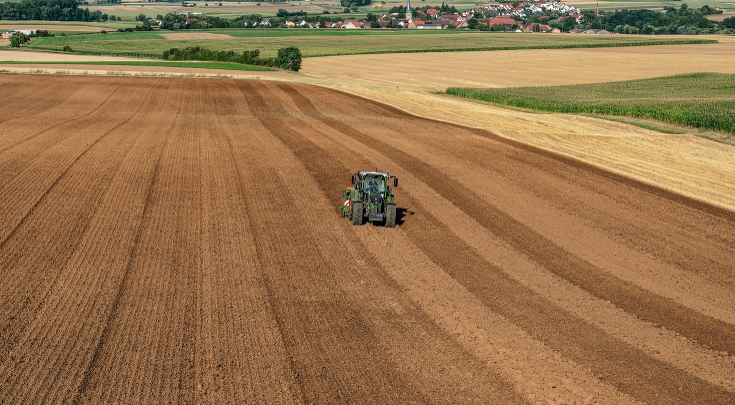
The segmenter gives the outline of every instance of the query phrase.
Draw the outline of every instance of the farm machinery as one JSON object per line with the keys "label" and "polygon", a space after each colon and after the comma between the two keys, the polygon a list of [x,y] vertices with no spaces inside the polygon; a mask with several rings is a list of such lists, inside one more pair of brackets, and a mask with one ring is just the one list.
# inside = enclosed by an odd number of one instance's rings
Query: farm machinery
{"label": "farm machinery", "polygon": [[396,227],[396,209],[394,193],[389,184],[389,180],[393,178],[393,187],[397,187],[399,181],[395,176],[375,171],[358,172],[352,176],[352,184],[355,186],[342,192],[345,200],[343,207],[343,215],[348,217],[354,225],[362,225],[366,219],[371,222],[377,222],[384,221],[385,227],[390,228]]}

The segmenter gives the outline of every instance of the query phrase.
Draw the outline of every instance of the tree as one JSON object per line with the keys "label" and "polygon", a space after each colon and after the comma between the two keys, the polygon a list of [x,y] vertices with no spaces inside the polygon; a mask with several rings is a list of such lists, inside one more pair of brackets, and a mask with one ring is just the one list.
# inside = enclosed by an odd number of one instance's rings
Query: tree
{"label": "tree", "polygon": [[720,24],[722,27],[735,29],[735,17],[731,17],[724,19]]}
{"label": "tree", "polygon": [[302,55],[299,49],[293,46],[288,47],[279,49],[277,54],[276,61],[277,65],[284,69],[293,71],[298,72],[300,69],[302,61]]}
{"label": "tree", "polygon": [[697,24],[698,27],[703,29],[708,28],[713,28],[714,26],[714,24],[710,20],[703,16],[699,19],[699,20]]}

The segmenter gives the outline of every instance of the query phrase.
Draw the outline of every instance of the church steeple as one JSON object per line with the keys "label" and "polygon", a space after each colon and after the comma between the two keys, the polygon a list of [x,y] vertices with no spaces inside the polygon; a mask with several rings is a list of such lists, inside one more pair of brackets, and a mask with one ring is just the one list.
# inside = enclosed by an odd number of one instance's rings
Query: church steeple
{"label": "church steeple", "polygon": [[406,20],[410,22],[412,21],[412,12],[410,4],[410,0],[408,0],[408,2],[406,10]]}

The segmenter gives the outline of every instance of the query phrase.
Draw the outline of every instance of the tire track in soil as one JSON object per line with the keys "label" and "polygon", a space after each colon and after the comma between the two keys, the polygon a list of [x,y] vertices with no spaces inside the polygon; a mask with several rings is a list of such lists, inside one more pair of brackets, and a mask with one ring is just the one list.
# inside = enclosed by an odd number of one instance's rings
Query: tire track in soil
{"label": "tire track in soil", "polygon": [[[405,378],[381,346],[378,338],[373,332],[368,319],[363,318],[362,309],[338,292],[342,287],[333,285],[335,278],[342,280],[345,276],[337,269],[356,260],[339,249],[330,250],[328,262],[324,256],[317,257],[309,250],[300,250],[301,246],[310,246],[309,239],[321,236],[310,235],[308,225],[298,227],[292,232],[288,232],[290,221],[302,217],[292,204],[292,192],[279,176],[268,170],[256,169],[254,176],[263,184],[274,183],[267,190],[256,194],[269,197],[261,202],[279,207],[284,212],[294,212],[283,219],[284,225],[280,227],[280,220],[271,218],[267,222],[268,228],[280,229],[276,235],[256,219],[253,228],[256,234],[261,236],[258,247],[266,271],[265,278],[287,347],[292,353],[294,370],[307,403],[326,403],[352,401],[375,403],[416,402],[427,403],[429,398],[421,396],[420,390]],[[263,87],[240,83],[241,90],[246,94],[253,113],[277,140],[289,129],[279,119],[270,119],[282,113],[271,109],[260,93]],[[334,297],[317,304],[309,295]],[[367,269],[378,265],[368,256]],[[284,275],[272,270],[279,269],[293,269]],[[335,341],[324,340],[329,335],[339,336]],[[267,158],[268,162],[280,159],[274,156]],[[288,262],[293,260],[300,261],[296,266]],[[297,252],[289,252],[291,246],[295,247]],[[283,247],[283,240],[290,241]]]}
{"label": "tire track in soil", "polygon": [[[259,184],[262,188],[255,193],[260,201],[248,198],[248,213],[258,213],[260,205],[279,207],[280,211],[291,213],[285,219],[278,214],[264,222],[258,216],[248,216],[254,233],[259,260],[263,266],[263,281],[281,333],[290,357],[294,375],[300,387],[303,403],[343,403],[356,401],[372,403],[428,402],[395,369],[390,358],[385,357],[370,329],[352,303],[340,294],[332,279],[336,270],[313,250],[299,249],[295,256],[292,247],[308,247],[312,238],[316,237],[303,226],[295,228],[292,221],[298,220],[300,209],[292,204],[289,188],[265,163],[253,168],[255,178],[260,179]],[[265,129],[277,139],[285,129],[273,116],[259,90],[253,86],[242,89],[248,96],[247,100],[249,108]],[[331,297],[324,299],[309,296],[317,292],[320,296]],[[337,251],[335,255],[344,258],[344,253]],[[336,264],[346,261],[333,259]]]}
{"label": "tire track in soil", "polygon": [[[123,298],[132,295],[132,287],[131,277],[138,259],[146,248],[141,241],[147,228],[156,220],[151,218],[151,210],[155,203],[154,198],[154,191],[161,180],[161,163],[165,154],[168,149],[175,129],[179,129],[175,122],[166,132],[157,152],[150,179],[146,187],[144,202],[128,259],[110,305],[100,334],[77,390],[72,403],[76,405],[83,403],[94,403],[100,401],[99,392],[102,383],[101,379],[108,375],[110,364],[110,358],[105,358],[104,352],[115,334],[126,333],[124,329],[116,328],[122,317],[121,311]],[[177,115],[181,113],[184,100],[180,100]],[[151,382],[146,380],[143,384]],[[141,384],[139,380],[135,383]],[[96,398],[93,394],[97,394]]]}
{"label": "tire track in soil", "polygon": [[244,97],[230,82],[217,81],[214,89],[205,93],[205,116],[216,117],[205,130],[202,140],[203,156],[203,228],[206,234],[203,238],[202,285],[204,315],[198,367],[196,403],[247,403],[292,404],[295,398],[303,398],[292,374],[290,364],[262,278],[252,231],[248,224],[245,198],[249,193],[250,186],[245,189],[243,169],[238,161],[236,150],[250,149],[249,139],[243,137],[239,129],[258,127],[250,113],[242,110],[246,104]]}
{"label": "tire track in soil", "polygon": [[[62,139],[53,147],[47,145],[43,148],[36,149],[41,156],[32,161],[30,157],[26,159],[13,159],[13,170],[3,167],[0,176],[12,176],[12,180],[4,183],[0,188],[0,251],[6,242],[22,224],[39,203],[67,172],[79,159],[105,136],[127,122],[138,110],[122,115],[122,122],[113,125],[102,135],[90,135],[84,132],[80,135],[63,139],[63,133],[59,132],[58,137]],[[82,155],[77,154],[77,144],[86,142]],[[129,93],[126,101],[130,101],[133,95]],[[109,101],[113,94],[109,95],[105,102]],[[84,116],[91,116],[92,111]],[[47,132],[42,130],[37,135]],[[40,177],[41,181],[33,181]],[[68,121],[77,121],[77,119],[72,119]],[[89,127],[85,124],[83,128]],[[25,199],[18,198],[19,195]]]}
{"label": "tire track in soil", "polygon": [[[114,275],[115,260],[120,260],[122,256],[116,256],[118,244],[113,242],[105,248],[104,242],[114,240],[125,246],[119,238],[127,224],[106,223],[104,218],[109,218],[111,201],[120,202],[110,195],[127,161],[137,153],[136,147],[148,136],[142,125],[149,119],[148,113],[160,105],[158,82],[151,84],[152,91],[139,95],[140,103],[137,111],[125,125],[129,128],[143,129],[134,136],[124,126],[119,128],[111,138],[118,138],[113,145],[109,140],[106,147],[101,144],[96,157],[90,156],[78,171],[83,178],[66,181],[75,184],[93,181],[105,183],[97,187],[101,195],[89,216],[83,221],[75,221],[77,228],[73,233],[76,243],[63,251],[67,253],[65,261],[57,266],[47,266],[52,270],[59,267],[55,279],[49,286],[43,299],[38,300],[38,310],[33,314],[31,323],[14,350],[16,359],[21,359],[19,363],[6,365],[0,375],[6,375],[9,369],[17,387],[8,389],[8,394],[19,402],[40,403],[69,402],[84,370],[79,364],[87,364],[89,349],[87,332],[95,328],[93,320],[98,310],[94,303],[99,292],[99,284],[105,284],[108,269]],[[96,166],[109,167],[108,173],[95,174],[91,169]],[[124,211],[129,207],[116,207],[111,210],[127,219],[120,211]],[[81,195],[93,193],[93,188],[85,187]],[[76,209],[84,208],[88,204],[77,204]],[[64,236],[52,238],[64,240]],[[9,378],[5,382],[12,384]],[[37,259],[29,256],[28,260]]]}
{"label": "tire track in soil", "polygon": [[[422,329],[412,331],[411,338],[404,340],[392,336],[388,337],[391,346],[399,345],[404,350],[411,345],[413,352],[405,353],[399,350],[393,357],[411,356],[421,363],[413,367],[421,368],[423,376],[411,377],[417,382],[423,380],[427,386],[423,388],[432,402],[443,403],[484,403],[491,397],[495,403],[520,404],[525,402],[512,387],[500,375],[483,365],[477,364],[477,360],[469,356],[419,309],[415,309],[412,315],[423,324]],[[341,179],[349,174],[349,170],[332,164],[330,160],[322,160],[311,143],[302,139],[298,131],[319,132],[318,128],[302,121],[291,119],[281,119],[276,122],[264,122],[270,132],[292,152],[297,151],[296,156],[313,177],[326,173],[332,174],[321,178],[316,184],[323,192],[323,181],[332,182],[333,187],[342,187]],[[444,353],[457,351],[463,354],[452,354],[443,358],[432,358],[421,352],[434,345],[417,336],[426,335],[426,328],[443,337],[437,339],[445,342],[451,349],[445,348],[437,349]],[[442,382],[427,380],[424,376],[436,372],[435,368],[440,364],[453,364],[457,369],[459,381],[450,377],[451,373],[445,375]],[[393,279],[385,274],[385,270],[378,270],[376,274],[381,282],[392,286],[397,290],[403,289],[396,285]],[[377,263],[371,255],[367,260],[367,269],[380,269]],[[355,246],[361,243],[353,237],[342,242],[344,246]],[[243,92],[249,95],[259,93],[250,86],[241,86]],[[292,106],[270,106],[269,111],[287,110]],[[340,222],[348,236],[352,227]],[[264,110],[258,116],[272,116]],[[382,330],[382,334],[396,333],[396,331]],[[337,172],[344,172],[344,176],[336,176]],[[261,105],[260,99],[256,99],[255,104]],[[459,387],[463,385],[462,392],[457,392]],[[314,165],[320,166],[320,170],[315,170]],[[384,329],[386,325],[381,323],[379,327]],[[354,258],[343,263],[354,262]],[[268,102],[274,102],[271,95]],[[366,297],[360,300],[374,299]],[[402,329],[407,326],[395,326]],[[376,291],[370,294],[381,294]],[[341,206],[341,200],[337,205]],[[354,292],[350,296],[358,294]]]}
{"label": "tire track in soil", "polygon": [[[638,399],[654,403],[730,403],[735,401],[735,394],[691,376],[613,338],[575,316],[562,311],[539,295],[507,276],[502,270],[488,263],[471,248],[455,238],[447,237],[453,233],[424,210],[418,202],[407,196],[402,198],[416,212],[401,228],[427,255],[494,311],[504,316],[563,355],[591,369],[604,380]],[[397,162],[421,180],[419,172],[437,174],[433,168],[402,153],[343,123],[322,115],[295,85],[278,83],[278,87],[291,96],[298,107],[306,115],[322,122],[339,132],[382,153]],[[308,156],[295,152],[313,172],[319,169],[308,162],[333,160],[333,155],[315,146]],[[335,168],[316,176],[320,185],[344,169]],[[339,196],[342,187],[330,187],[325,183],[324,188],[326,195]],[[432,185],[451,180],[439,172],[438,179],[421,179]],[[454,193],[463,192],[461,185],[454,185]],[[464,255],[447,255],[446,252],[464,252]],[[446,199],[445,193],[435,190]],[[355,162],[360,160],[360,156],[354,156]]]}
{"label": "tire track in soil", "polygon": [[[120,83],[109,95],[90,111],[86,114],[69,118],[64,117],[61,122],[55,123],[34,134],[17,139],[14,143],[5,146],[0,149],[0,157],[4,157],[3,154],[26,143],[28,143],[39,138],[46,133],[69,123],[82,120],[99,111],[115,94],[122,86]],[[37,146],[34,150],[44,151],[52,144],[64,138],[58,139],[47,137],[42,139],[43,144]],[[19,120],[21,128],[25,127],[25,120]],[[1,141],[6,142],[9,137],[5,136]],[[8,128],[7,124],[5,128]]]}
{"label": "tire track in soil", "polygon": [[[672,300],[651,293],[629,282],[619,279],[575,256],[526,226],[499,209],[487,203],[478,195],[447,175],[412,156],[365,133],[348,126],[337,120],[321,114],[307,98],[286,84],[281,83],[280,87],[302,102],[304,114],[324,122],[330,127],[383,153],[387,157],[396,162],[427,184],[431,184],[436,192],[466,213],[484,227],[515,249],[521,251],[533,260],[560,277],[602,299],[613,303],[620,308],[640,318],[681,334],[713,350],[735,353],[735,326],[701,314]],[[382,106],[365,99],[339,92],[349,98],[382,110],[386,116],[403,117],[407,114],[388,106]],[[472,129],[471,133],[482,133],[487,137],[514,144],[484,131]],[[707,210],[720,215],[732,215],[710,206]],[[589,173],[596,174],[602,170],[590,168]],[[633,180],[626,180],[630,185],[638,186]],[[572,165],[586,170],[584,164]],[[687,199],[675,198],[685,204]],[[646,186],[642,188],[646,191],[654,187]],[[533,147],[525,146],[526,150],[533,151]],[[694,206],[699,207],[703,203],[695,202]],[[663,191],[659,191],[662,196],[669,195]],[[543,152],[542,155],[550,155],[550,152]],[[460,127],[441,123],[450,127]]]}
{"label": "tire track in soil", "polygon": [[[83,194],[82,203],[76,206],[69,207],[64,211],[46,204],[47,200],[77,167],[87,159],[92,160],[90,156],[97,147],[107,141],[108,136],[126,124],[141,109],[140,108],[122,122],[98,136],[96,140],[86,147],[82,151],[61,173],[0,244],[0,267],[2,274],[4,297],[0,297],[0,308],[6,309],[0,319],[0,329],[2,336],[0,343],[0,368],[4,367],[6,360],[13,360],[9,355],[23,334],[26,328],[43,306],[58,277],[60,270],[72,255],[92,217],[104,193],[105,185],[111,180],[110,171],[116,171],[115,162],[119,163],[118,159],[110,159],[100,170],[101,176],[94,178],[95,184]],[[39,242],[30,244],[36,247],[54,243],[57,250],[51,255],[43,254],[35,258],[24,249],[25,244],[34,239]],[[45,221],[49,214],[36,214],[40,206],[48,209],[67,214],[50,227]],[[18,242],[13,240],[17,232],[24,233]],[[65,187],[61,194],[70,187],[76,186],[76,182]],[[124,143],[124,137],[116,141]],[[89,206],[93,206],[92,210],[84,210]],[[36,274],[42,274],[37,278],[31,277]],[[150,96],[151,88],[144,98]],[[21,231],[25,227],[29,229]]]}
{"label": "tire track in soil", "polygon": [[[39,79],[38,77],[29,76],[28,80],[21,82],[16,80],[11,83],[7,82],[0,84],[0,99],[7,100],[12,97],[14,103],[5,103],[0,111],[0,126],[3,126],[8,121],[17,119],[26,121],[39,114],[58,107],[63,104],[79,90],[74,84],[61,84],[57,82],[51,83],[53,87],[53,93],[49,94],[48,89],[48,80]],[[7,80],[7,75],[0,76],[0,81]],[[16,89],[20,90],[18,92],[12,91]],[[12,83],[12,87],[7,85]]]}

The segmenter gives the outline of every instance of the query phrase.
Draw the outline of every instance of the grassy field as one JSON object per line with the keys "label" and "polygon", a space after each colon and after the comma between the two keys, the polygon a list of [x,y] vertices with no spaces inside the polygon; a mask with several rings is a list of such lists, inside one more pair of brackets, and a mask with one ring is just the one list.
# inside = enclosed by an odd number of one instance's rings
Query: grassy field
{"label": "grassy field", "polygon": [[650,118],[678,123],[704,129],[723,131],[735,134],[735,74],[709,73],[693,73],[648,79],[581,85],[537,87],[522,87],[495,89],[449,88],[445,92],[449,94],[504,105],[548,111],[570,113],[589,113]]}
{"label": "grassy field", "polygon": [[[216,50],[231,50],[237,52],[259,49],[262,57],[275,56],[279,48],[296,45],[305,57],[362,54],[488,50],[584,48],[683,43],[704,43],[699,40],[684,42],[668,39],[658,39],[650,37],[588,36],[541,34],[472,33],[450,34],[405,34],[401,31],[385,31],[391,33],[376,35],[367,30],[365,34],[350,34],[345,30],[277,30],[216,30],[203,32],[225,33],[234,35],[232,39],[165,40],[153,33],[117,33],[99,34],[70,37],[40,38],[29,43],[28,48],[57,51],[72,42],[74,51],[89,54],[144,56],[159,56],[165,49],[195,46]],[[324,35],[314,35],[309,32],[320,32]],[[290,33],[303,34],[294,36]]]}
{"label": "grassy field", "polygon": [[35,61],[31,62],[25,61],[0,61],[0,64],[15,64],[52,65],[86,65],[109,66],[157,66],[164,67],[189,68],[247,71],[278,71],[275,69],[259,66],[243,65],[243,64],[224,62],[196,62],[198,61],[185,62],[173,61],[169,62],[155,61],[64,61],[42,62]]}

